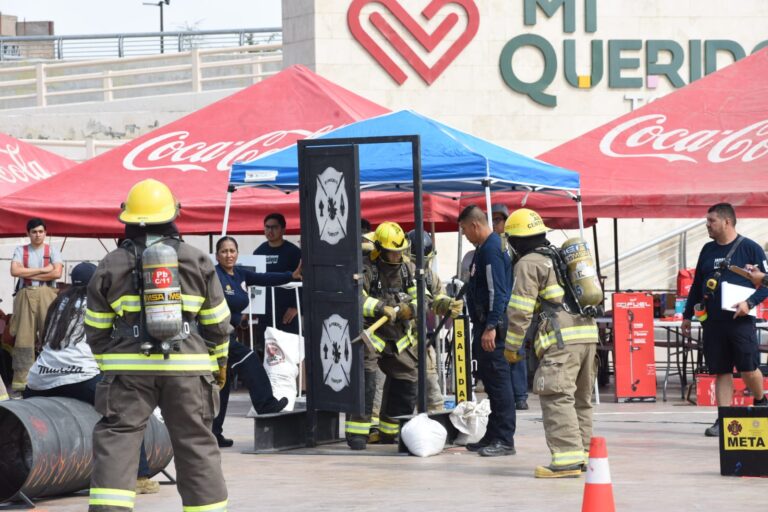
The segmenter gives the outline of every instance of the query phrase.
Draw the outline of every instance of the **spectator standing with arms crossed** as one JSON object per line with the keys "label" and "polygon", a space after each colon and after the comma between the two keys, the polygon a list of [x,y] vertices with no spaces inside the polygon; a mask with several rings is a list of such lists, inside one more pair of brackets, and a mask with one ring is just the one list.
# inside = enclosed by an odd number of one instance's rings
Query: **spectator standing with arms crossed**
{"label": "spectator standing with arms crossed", "polygon": [[29,369],[35,361],[35,348],[39,344],[48,308],[57,297],[56,282],[62,275],[63,264],[60,252],[45,242],[46,234],[46,225],[42,219],[32,218],[27,223],[27,233],[31,243],[15,248],[11,264],[11,276],[18,278],[10,329],[11,335],[16,337],[13,353],[13,368],[12,391],[20,394],[26,388]]}
{"label": "spectator standing with arms crossed", "polygon": [[[759,244],[735,232],[736,216],[734,208],[729,203],[718,203],[709,208],[706,218],[707,231],[712,240],[703,247],[698,259],[695,276],[685,308],[681,329],[684,336],[691,336],[691,320],[695,309],[703,330],[702,341],[706,364],[710,374],[716,375],[715,391],[718,406],[731,406],[733,394],[733,368],[740,372],[744,381],[754,396],[755,405],[768,405],[763,388],[763,376],[758,367],[759,359],[758,343],[754,317],[749,315],[749,311],[768,296],[768,289],[762,288],[757,290],[746,300],[734,305],[735,312],[721,309],[722,282],[750,287],[752,281],[727,269],[730,264],[742,267],[759,265],[762,272],[766,272],[766,256]],[[705,436],[718,438],[720,425],[717,421],[705,430]]]}

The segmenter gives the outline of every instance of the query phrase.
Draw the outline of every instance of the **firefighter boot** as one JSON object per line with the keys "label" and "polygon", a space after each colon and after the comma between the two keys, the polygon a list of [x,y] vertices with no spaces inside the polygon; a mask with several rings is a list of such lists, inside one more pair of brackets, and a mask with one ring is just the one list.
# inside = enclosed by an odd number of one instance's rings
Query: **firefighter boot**
{"label": "firefighter boot", "polygon": [[368,440],[368,436],[359,434],[347,434],[346,439],[348,445],[351,450],[358,451],[366,449]]}
{"label": "firefighter boot", "polygon": [[580,476],[582,472],[582,464],[572,464],[574,465],[562,466],[536,466],[534,474],[535,478],[575,478]]}

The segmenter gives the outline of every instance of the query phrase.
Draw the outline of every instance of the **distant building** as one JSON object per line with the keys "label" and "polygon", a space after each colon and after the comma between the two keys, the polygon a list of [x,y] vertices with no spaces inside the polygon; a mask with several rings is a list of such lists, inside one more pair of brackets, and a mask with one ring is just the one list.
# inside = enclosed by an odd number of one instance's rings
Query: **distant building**
{"label": "distant building", "polygon": [[[50,21],[18,21],[18,16],[4,14],[0,13],[0,37],[37,36],[45,36],[54,35],[54,23]],[[3,59],[10,60],[22,58],[29,59],[54,59],[54,41],[40,41],[29,42],[21,41],[3,41],[1,50]]]}

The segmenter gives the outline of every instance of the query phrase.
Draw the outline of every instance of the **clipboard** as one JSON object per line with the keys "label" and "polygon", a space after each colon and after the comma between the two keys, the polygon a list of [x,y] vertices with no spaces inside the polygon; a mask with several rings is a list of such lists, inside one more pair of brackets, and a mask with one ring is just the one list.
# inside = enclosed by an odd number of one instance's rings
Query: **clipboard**
{"label": "clipboard", "polygon": [[[747,287],[733,284],[728,282],[722,282],[721,287],[721,310],[735,311],[734,305],[745,300],[755,293],[755,289],[751,287]],[[756,317],[757,315],[757,309],[756,307],[749,310],[749,315]]]}

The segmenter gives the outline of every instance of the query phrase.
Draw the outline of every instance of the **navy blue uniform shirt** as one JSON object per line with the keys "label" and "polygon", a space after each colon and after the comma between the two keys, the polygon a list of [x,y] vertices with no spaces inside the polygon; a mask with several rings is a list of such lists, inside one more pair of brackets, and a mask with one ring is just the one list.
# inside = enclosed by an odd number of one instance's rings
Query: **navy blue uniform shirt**
{"label": "navy blue uniform shirt", "polygon": [[[294,244],[288,241],[284,241],[282,245],[278,247],[271,247],[267,241],[263,243],[254,251],[253,255],[262,255],[266,256],[266,268],[267,272],[293,272],[298,266],[301,259],[301,249]],[[285,311],[289,308],[296,308],[295,290],[275,289],[275,312],[277,324],[280,324]],[[271,318],[272,311],[271,300],[271,293],[267,293],[266,301],[266,317]],[[301,289],[299,293],[301,297]]]}
{"label": "navy blue uniform shirt", "polygon": [[[720,245],[714,241],[705,244],[700,253],[696,268],[694,280],[687,300],[683,318],[692,319],[694,305],[702,301],[705,294],[709,293],[710,297],[706,302],[707,320],[723,321],[732,320],[734,312],[721,309],[721,291],[723,282],[727,282],[737,285],[754,288],[751,281],[728,270],[721,270],[720,282],[714,294],[706,287],[707,280],[713,278],[735,241],[726,245]],[[744,268],[747,264],[758,265],[762,272],[766,272],[766,254],[756,242],[744,237],[742,241],[735,251],[731,258],[730,264]],[[751,295],[750,300],[756,305],[768,297],[768,289],[762,286]]]}
{"label": "navy blue uniform shirt", "polygon": [[511,271],[512,267],[509,255],[503,250],[501,238],[497,233],[493,232],[477,249],[470,267],[470,273],[469,284],[466,296],[471,318],[475,325],[484,324],[486,330],[494,328],[503,323],[506,318],[505,311],[510,298],[512,277]]}
{"label": "navy blue uniform shirt", "polygon": [[292,280],[292,272],[277,272],[257,273],[250,271],[236,265],[233,270],[234,275],[228,274],[218,263],[215,268],[223,289],[225,298],[231,315],[231,325],[236,326],[240,324],[242,317],[241,313],[249,304],[248,286],[277,286],[285,284]]}

